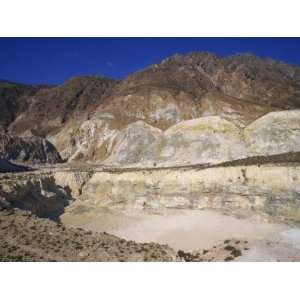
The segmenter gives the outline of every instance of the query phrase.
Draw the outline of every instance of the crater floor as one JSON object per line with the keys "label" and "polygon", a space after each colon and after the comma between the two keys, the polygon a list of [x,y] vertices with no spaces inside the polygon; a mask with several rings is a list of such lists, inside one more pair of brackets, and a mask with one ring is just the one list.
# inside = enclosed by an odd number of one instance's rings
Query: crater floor
{"label": "crater floor", "polygon": [[[300,229],[295,226],[271,221],[261,216],[257,215],[249,217],[239,217],[225,214],[221,212],[208,210],[168,209],[159,212],[152,212],[132,210],[123,212],[97,208],[90,209],[89,207],[77,206],[72,209],[72,205],[61,218],[62,222],[68,226],[78,226],[88,230],[96,231],[100,232],[105,231],[125,239],[133,240],[137,242],[153,242],[163,244],[167,244],[175,250],[182,250],[192,252],[207,249],[213,249],[218,245],[222,244],[226,239],[247,241],[246,251],[243,251],[241,256],[236,258],[237,261],[300,261]],[[214,260],[219,260],[215,256]]]}

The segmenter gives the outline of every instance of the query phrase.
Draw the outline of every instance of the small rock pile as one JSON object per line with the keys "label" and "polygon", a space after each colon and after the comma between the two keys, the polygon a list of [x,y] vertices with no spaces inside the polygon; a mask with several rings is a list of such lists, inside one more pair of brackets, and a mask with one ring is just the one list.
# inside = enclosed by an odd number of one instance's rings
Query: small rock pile
{"label": "small rock pile", "polygon": [[197,262],[226,261],[224,262],[232,261],[236,258],[242,255],[242,252],[249,250],[248,245],[248,241],[244,240],[233,239],[229,240],[224,240],[225,243],[214,246],[210,249],[205,249],[201,251],[196,251],[191,253],[183,251],[184,250],[179,250],[177,254],[183,261],[190,262]]}

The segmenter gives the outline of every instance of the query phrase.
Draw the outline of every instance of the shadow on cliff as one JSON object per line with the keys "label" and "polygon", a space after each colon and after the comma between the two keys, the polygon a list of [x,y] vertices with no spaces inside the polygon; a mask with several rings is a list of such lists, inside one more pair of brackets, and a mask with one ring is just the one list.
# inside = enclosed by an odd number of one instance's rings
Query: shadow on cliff
{"label": "shadow on cliff", "polygon": [[50,177],[29,180],[25,183],[17,183],[14,188],[13,192],[7,193],[2,192],[3,195],[10,204],[11,207],[17,208],[30,211],[39,217],[46,218],[56,221],[60,221],[60,216],[65,212],[65,207],[75,200],[71,194],[71,190],[68,186],[66,187],[62,187],[56,184],[54,178]]}

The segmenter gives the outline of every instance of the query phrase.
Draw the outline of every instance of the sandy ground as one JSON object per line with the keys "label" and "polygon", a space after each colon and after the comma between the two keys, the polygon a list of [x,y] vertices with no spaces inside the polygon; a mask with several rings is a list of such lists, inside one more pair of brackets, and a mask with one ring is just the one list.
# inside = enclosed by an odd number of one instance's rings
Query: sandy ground
{"label": "sandy ground", "polygon": [[235,260],[240,261],[257,261],[261,262],[284,261],[295,261],[300,262],[300,228],[287,228],[281,231],[276,232],[271,235],[267,235],[265,239],[257,240],[252,241],[251,248],[240,257]]}
{"label": "sandy ground", "polygon": [[141,211],[115,212],[99,209],[78,206],[74,209],[71,209],[62,216],[62,222],[68,225],[81,227],[95,231],[105,231],[123,238],[140,242],[155,242],[168,245],[177,250],[181,249],[185,251],[193,251],[210,248],[221,243],[227,239],[241,239],[249,241],[249,250],[236,260],[243,261],[300,261],[300,228],[290,226],[283,224],[267,221],[261,217],[257,216],[246,218],[240,218],[233,216],[226,215],[220,212],[205,210],[165,210],[159,213]]}
{"label": "sandy ground", "polygon": [[12,210],[0,210],[0,262],[5,261],[25,261],[29,262],[40,261],[108,261],[167,261],[179,261],[175,251],[168,246],[152,243],[137,243],[133,241],[129,241],[104,233],[98,233],[84,230],[81,228],[71,228],[45,218],[40,218],[34,215],[29,212],[16,209]]}

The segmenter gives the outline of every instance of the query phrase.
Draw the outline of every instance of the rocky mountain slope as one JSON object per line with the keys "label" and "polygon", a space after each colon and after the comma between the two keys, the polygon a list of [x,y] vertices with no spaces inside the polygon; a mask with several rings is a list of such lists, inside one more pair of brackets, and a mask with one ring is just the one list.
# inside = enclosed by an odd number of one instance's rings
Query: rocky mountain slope
{"label": "rocky mountain slope", "polygon": [[48,163],[53,164],[62,162],[60,155],[55,148],[50,142],[45,139],[37,137],[26,137],[22,138],[17,136],[11,136],[7,134],[0,134],[0,158],[3,159],[29,163],[34,164]]}
{"label": "rocky mountain slope", "polygon": [[[130,164],[139,163],[143,165],[147,160],[154,164],[170,159],[170,164],[199,163],[203,154],[202,163],[215,162],[246,157],[253,154],[246,152],[243,134],[244,128],[260,117],[272,111],[295,109],[300,108],[300,93],[299,68],[268,59],[261,59],[251,55],[242,55],[224,58],[219,58],[208,53],[194,53],[187,55],[177,55],[135,74],[118,83],[104,99],[87,121],[74,126],[66,126],[56,135],[49,137],[65,157],[74,160],[113,164]],[[229,134],[222,132],[220,137],[217,128],[211,128],[209,124],[215,121],[218,126],[223,122],[235,129],[234,142]],[[199,121],[190,121],[186,124],[208,122],[207,129],[194,131],[195,126],[181,132],[181,122],[193,119],[199,119]],[[218,149],[205,152],[201,147],[205,147]],[[177,124],[176,133],[170,128]],[[225,150],[226,146],[232,150]],[[214,119],[216,115],[220,119]],[[218,154],[208,153],[212,151]]]}
{"label": "rocky mountain slope", "polygon": [[8,81],[0,80],[0,131],[6,129],[21,112],[25,109],[26,105],[24,105],[25,99],[35,94],[42,87],[38,86],[34,86],[22,84],[13,83]]}
{"label": "rocky mountain slope", "polygon": [[127,124],[140,118],[151,125],[164,129],[180,121],[218,113],[243,124],[246,124],[270,110],[296,108],[300,106],[300,69],[295,67],[268,59],[261,59],[251,55],[243,55],[221,58],[209,53],[193,53],[186,55],[176,55],[146,69],[130,76],[118,84],[111,94],[97,110],[102,111],[108,111]]}
{"label": "rocky mountain slope", "polygon": [[[47,138],[58,150],[64,160],[121,165],[170,165],[219,162],[256,155],[273,154],[299,150],[297,141],[298,115],[297,111],[300,107],[300,68],[270,59],[265,59],[246,54],[221,58],[209,53],[200,52],[173,56],[134,74],[119,82],[101,77],[90,76],[73,78],[62,85],[54,87],[31,87],[22,92],[14,92],[10,98],[6,88],[0,87],[0,103],[8,112],[2,123],[5,130],[15,135],[27,136],[35,135]],[[260,147],[255,140],[257,133],[261,139]],[[277,115],[267,113],[287,110]],[[287,111],[293,110],[293,118]],[[278,132],[282,133],[281,138],[276,137]],[[262,117],[261,122],[254,121]],[[12,103],[7,105],[9,98]]]}
{"label": "rocky mountain slope", "polygon": [[[231,122],[219,116],[209,116],[180,122],[164,131],[150,125],[143,121],[134,122],[121,129],[113,128],[111,120],[99,120],[93,119],[83,122],[75,134],[71,129],[63,130],[51,140],[56,146],[59,140],[63,141],[66,148],[61,153],[64,157],[69,157],[69,162],[76,161],[106,164],[104,165],[146,167],[170,166],[217,163],[260,155],[268,155],[300,151],[299,139],[300,117],[300,110],[291,110],[287,111],[277,111],[269,113],[242,128]],[[70,146],[68,139],[73,139],[74,143]]]}
{"label": "rocky mountain slope", "polygon": [[32,134],[45,137],[50,133],[58,130],[72,118],[76,120],[80,119],[82,120],[88,118],[88,113],[100,103],[103,96],[115,83],[116,81],[95,76],[86,76],[84,77],[75,77],[64,83],[63,85],[51,88],[46,88],[38,90],[35,94],[25,98],[27,108],[20,113],[14,121],[9,125],[9,131],[15,134],[22,134],[27,131],[31,131]]}

